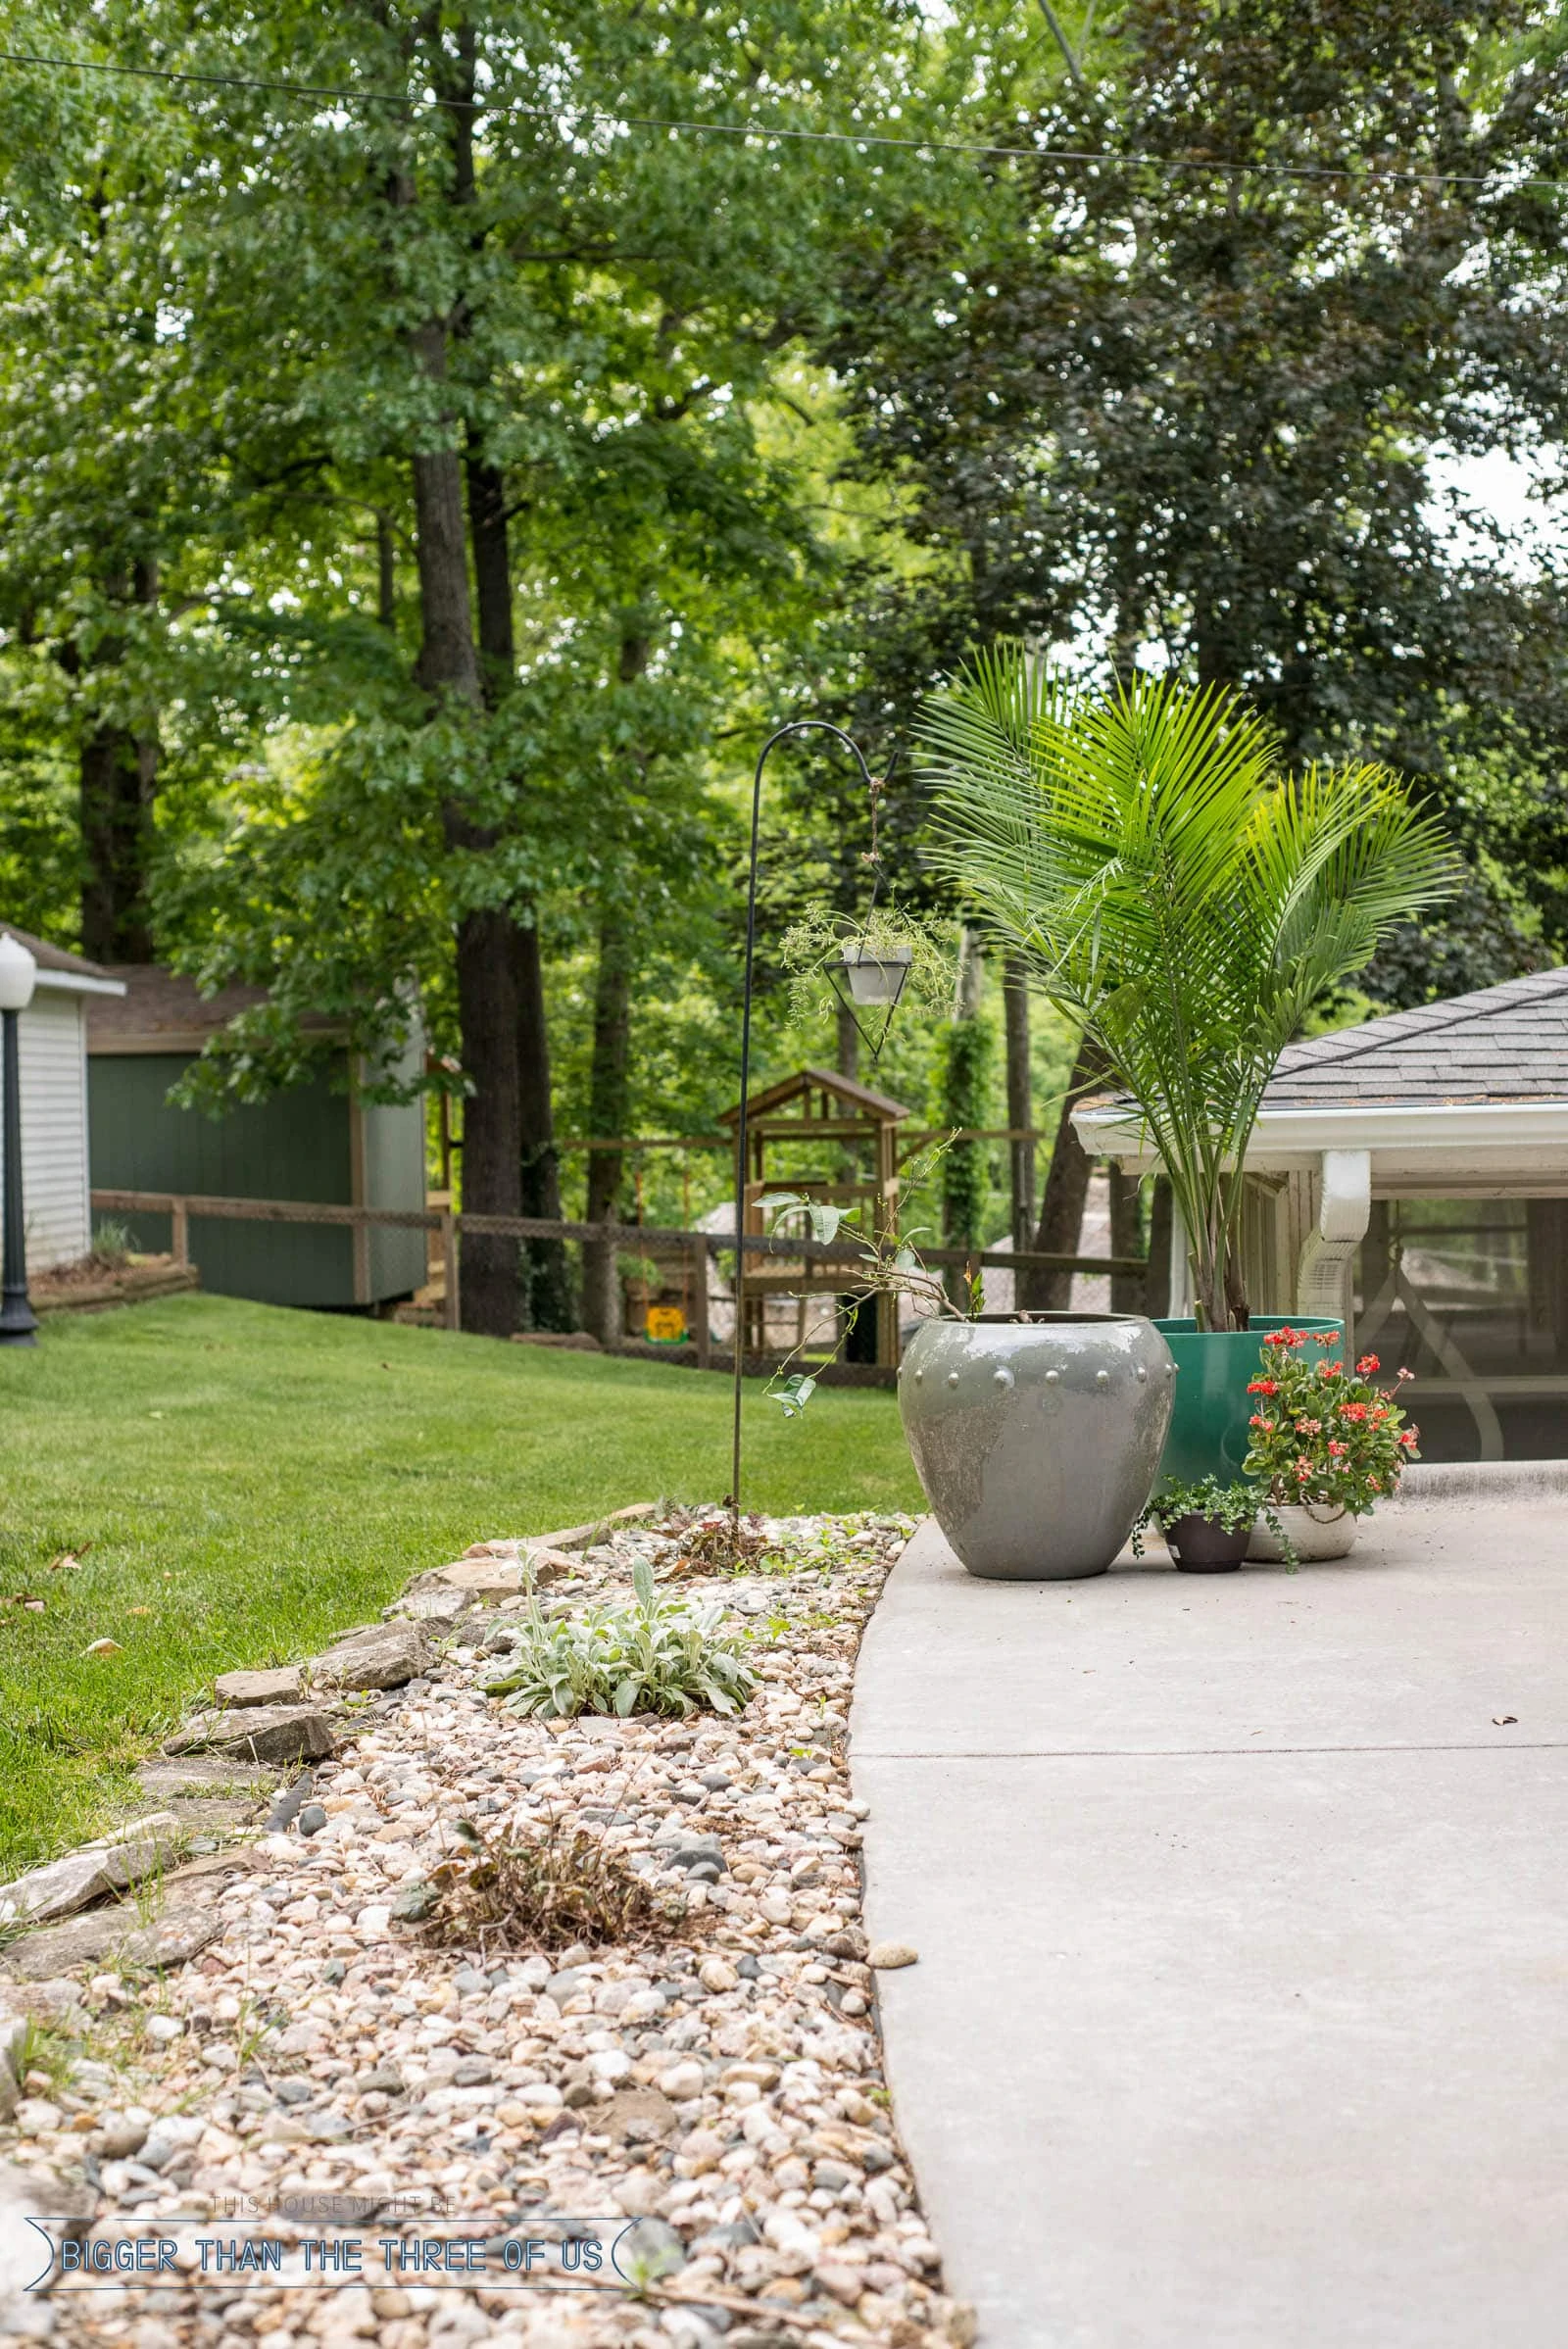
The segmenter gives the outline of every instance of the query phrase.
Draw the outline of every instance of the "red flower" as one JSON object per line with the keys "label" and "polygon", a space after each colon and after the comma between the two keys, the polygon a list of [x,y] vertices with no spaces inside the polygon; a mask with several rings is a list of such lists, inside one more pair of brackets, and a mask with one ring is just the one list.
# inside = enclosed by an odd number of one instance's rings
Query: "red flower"
{"label": "red flower", "polygon": [[1259,1378],[1250,1382],[1247,1391],[1250,1394],[1261,1394],[1271,1395],[1277,1394],[1279,1390],[1277,1380]]}
{"label": "red flower", "polygon": [[1396,1372],[1396,1376],[1399,1381],[1412,1381],[1415,1374],[1401,1365]]}
{"label": "red flower", "polygon": [[1342,1365],[1338,1360],[1321,1362],[1317,1365],[1317,1376],[1321,1379],[1333,1379],[1341,1375]]}
{"label": "red flower", "polygon": [[1304,1342],[1305,1334],[1287,1325],[1276,1331],[1270,1333],[1264,1341],[1265,1345],[1272,1346],[1293,1347],[1299,1346]]}
{"label": "red flower", "polygon": [[1397,1441],[1401,1445],[1408,1447],[1414,1446],[1418,1439],[1418,1431],[1414,1428],[1408,1428],[1400,1432]]}
{"label": "red flower", "polygon": [[1310,1462],[1303,1458],[1298,1458],[1296,1464],[1296,1474],[1298,1480],[1303,1482],[1312,1474]]}
{"label": "red flower", "polygon": [[1369,1353],[1359,1358],[1356,1364],[1356,1371],[1363,1376],[1370,1376],[1380,1369],[1380,1359],[1377,1355]]}
{"label": "red flower", "polygon": [[1335,1458],[1342,1457],[1348,1452],[1348,1446],[1342,1442],[1331,1439],[1328,1444],[1328,1449],[1330,1456]]}
{"label": "red flower", "polygon": [[1342,1406],[1341,1416],[1347,1421],[1363,1422],[1368,1418],[1368,1407],[1363,1401],[1348,1401]]}

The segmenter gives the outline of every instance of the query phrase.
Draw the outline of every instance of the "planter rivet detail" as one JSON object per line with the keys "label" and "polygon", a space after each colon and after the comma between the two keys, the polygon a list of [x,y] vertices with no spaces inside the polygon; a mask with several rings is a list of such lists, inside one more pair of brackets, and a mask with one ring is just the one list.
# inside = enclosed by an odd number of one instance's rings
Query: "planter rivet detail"
{"label": "planter rivet detail", "polygon": [[1137,1368],[1136,1375],[1140,1383],[1146,1382],[1148,1375],[1147,1367],[1141,1363]]}
{"label": "planter rivet detail", "polygon": [[1059,1380],[1059,1372],[1054,1369],[1050,1369],[1045,1374],[1045,1382],[1049,1385],[1056,1385]]}
{"label": "planter rivet detail", "polygon": [[949,1373],[947,1382],[950,1388],[956,1388],[959,1383],[959,1375],[957,1371],[954,1371]]}
{"label": "planter rivet detail", "polygon": [[1102,1369],[1096,1373],[1096,1383],[1099,1388],[1103,1389],[1109,1386],[1109,1374],[1105,1369]]}
{"label": "planter rivet detail", "polygon": [[1015,1382],[1012,1374],[1006,1367],[999,1367],[994,1374],[994,1383],[997,1388],[1004,1390],[1011,1389]]}

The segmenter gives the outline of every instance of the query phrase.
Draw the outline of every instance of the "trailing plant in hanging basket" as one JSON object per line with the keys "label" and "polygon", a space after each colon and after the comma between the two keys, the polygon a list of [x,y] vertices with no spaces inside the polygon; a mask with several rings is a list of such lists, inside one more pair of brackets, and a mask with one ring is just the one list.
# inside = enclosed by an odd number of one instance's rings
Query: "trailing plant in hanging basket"
{"label": "trailing plant in hanging basket", "polygon": [[894,905],[873,907],[858,925],[824,904],[814,904],[785,933],[779,945],[780,961],[791,976],[788,1002],[790,1020],[801,1025],[834,1008],[847,992],[853,1005],[864,999],[868,1008],[890,1003],[887,993],[857,996],[857,975],[882,965],[889,975],[902,970],[904,975],[895,998],[901,1008],[932,1012],[946,1009],[952,996],[956,963],[951,925],[945,918],[906,911]]}

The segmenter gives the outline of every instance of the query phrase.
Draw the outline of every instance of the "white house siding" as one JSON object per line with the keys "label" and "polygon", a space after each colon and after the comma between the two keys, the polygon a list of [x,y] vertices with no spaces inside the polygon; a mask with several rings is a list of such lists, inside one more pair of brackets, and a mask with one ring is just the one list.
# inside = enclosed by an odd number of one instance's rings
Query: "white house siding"
{"label": "white house siding", "polygon": [[90,1234],[86,1110],[84,1003],[81,995],[51,990],[41,982],[30,1005],[20,1017],[19,1038],[23,1141],[23,1189],[29,1271],[78,1259],[88,1249]]}

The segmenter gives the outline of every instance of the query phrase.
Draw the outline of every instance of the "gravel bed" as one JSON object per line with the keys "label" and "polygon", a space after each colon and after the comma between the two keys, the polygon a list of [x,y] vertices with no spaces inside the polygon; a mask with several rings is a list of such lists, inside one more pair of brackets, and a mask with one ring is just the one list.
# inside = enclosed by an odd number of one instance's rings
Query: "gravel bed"
{"label": "gravel bed", "polygon": [[[150,2349],[292,2349],[295,2342],[373,2339],[386,2349],[458,2349],[469,2341],[780,2349],[842,2341],[928,2349],[972,2338],[969,2313],[949,2300],[889,2113],[860,1912],[861,1807],[851,1798],[844,1742],[856,1647],[909,1521],[822,1517],[767,1521],[768,1571],[681,1577],[694,1598],[721,1601],[752,1629],[760,1691],[736,1719],[530,1721],[484,1695],[514,1616],[485,1608],[457,1627],[429,1680],[368,1704],[314,1790],[325,1825],[261,1836],[254,1865],[221,1894],[222,1933],[188,1967],[161,1981],[105,1974],[55,1994],[73,2053],[27,2084],[8,2157],[97,2184],[97,2238],[167,2232],[172,2220],[237,2222],[282,2247],[282,2270],[234,2284],[172,2275],[36,2301],[26,2311],[32,2336]],[[686,1911],[674,1935],[642,1946],[481,1954],[434,1947],[421,1925],[401,1923],[466,1818],[486,1833],[556,1819],[588,1826]],[[359,2236],[568,2237],[575,2220],[636,2263],[639,2294],[611,2274],[571,2291],[501,2279],[304,2281],[304,2245],[337,2221]],[[681,1552],[663,1533],[628,1529],[591,1550],[549,1605],[627,1596],[638,1557],[665,1573]]]}

